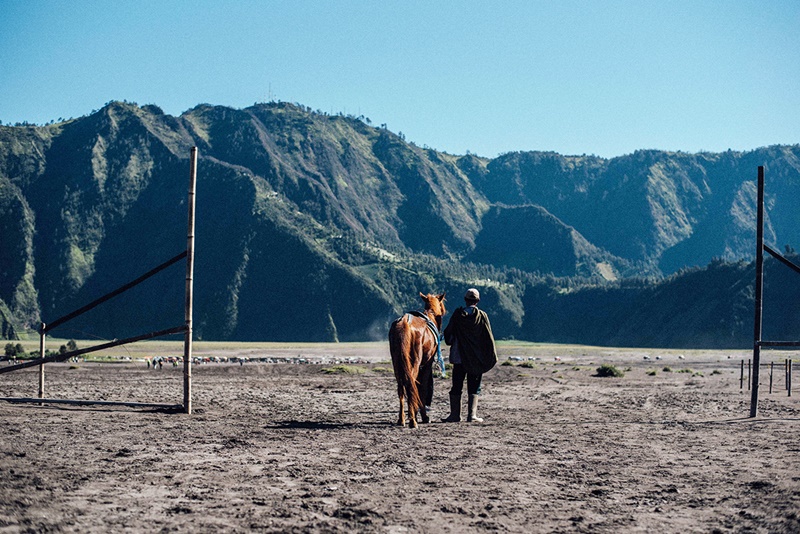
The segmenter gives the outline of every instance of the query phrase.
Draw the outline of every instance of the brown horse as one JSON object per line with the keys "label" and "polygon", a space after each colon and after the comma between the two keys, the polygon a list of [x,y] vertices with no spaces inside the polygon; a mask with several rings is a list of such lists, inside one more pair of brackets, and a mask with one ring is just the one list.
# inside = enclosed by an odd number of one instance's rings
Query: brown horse
{"label": "brown horse", "polygon": [[424,312],[418,315],[410,313],[405,314],[393,322],[389,330],[389,343],[400,405],[398,425],[405,425],[404,398],[407,399],[409,426],[414,429],[417,425],[416,413],[420,413],[422,421],[426,424],[429,420],[423,400],[430,394],[432,367],[436,355],[439,341],[433,331],[428,325],[429,320],[434,324],[439,333],[442,329],[442,317],[446,312],[444,304],[445,294],[436,295],[419,293],[425,304]]}

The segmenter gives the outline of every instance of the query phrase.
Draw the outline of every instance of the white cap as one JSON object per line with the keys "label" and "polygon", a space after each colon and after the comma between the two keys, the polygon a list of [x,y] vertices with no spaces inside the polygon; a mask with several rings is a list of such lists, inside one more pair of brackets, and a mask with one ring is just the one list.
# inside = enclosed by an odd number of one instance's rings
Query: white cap
{"label": "white cap", "polygon": [[478,290],[474,288],[469,288],[464,296],[465,300],[478,301],[480,300],[480,295]]}

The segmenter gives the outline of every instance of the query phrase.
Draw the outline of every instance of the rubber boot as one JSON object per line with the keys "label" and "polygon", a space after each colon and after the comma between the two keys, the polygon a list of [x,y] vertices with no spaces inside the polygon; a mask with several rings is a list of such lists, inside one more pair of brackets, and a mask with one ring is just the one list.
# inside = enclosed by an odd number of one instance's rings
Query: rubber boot
{"label": "rubber boot", "polygon": [[478,395],[469,395],[468,400],[468,413],[467,422],[483,422],[483,419],[477,416],[477,407]]}
{"label": "rubber boot", "polygon": [[442,420],[442,422],[461,422],[461,394],[456,394],[450,393],[450,413],[448,417]]}

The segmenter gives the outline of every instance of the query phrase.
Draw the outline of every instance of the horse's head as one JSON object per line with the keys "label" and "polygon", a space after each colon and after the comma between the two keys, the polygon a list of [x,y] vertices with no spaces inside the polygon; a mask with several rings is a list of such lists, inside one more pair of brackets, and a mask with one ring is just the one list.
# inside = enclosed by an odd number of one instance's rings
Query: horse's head
{"label": "horse's head", "polygon": [[446,311],[444,303],[446,294],[444,293],[437,295],[429,294],[425,295],[420,292],[420,296],[425,304],[425,312],[432,316],[437,326],[441,331],[442,323],[442,317],[445,315]]}

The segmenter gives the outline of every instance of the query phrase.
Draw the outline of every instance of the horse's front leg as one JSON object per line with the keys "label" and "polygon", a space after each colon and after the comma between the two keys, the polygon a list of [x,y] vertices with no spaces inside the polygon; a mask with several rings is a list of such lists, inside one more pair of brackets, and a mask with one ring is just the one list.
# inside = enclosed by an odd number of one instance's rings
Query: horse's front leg
{"label": "horse's front leg", "polygon": [[427,407],[431,405],[433,394],[433,382],[432,367],[429,363],[421,367],[419,375],[418,386],[419,395],[422,403],[419,410],[421,423],[430,423],[429,415],[427,413]]}
{"label": "horse's front leg", "polygon": [[421,422],[426,424],[430,423],[430,419],[427,413],[426,407],[424,405],[420,407],[419,413]]}

